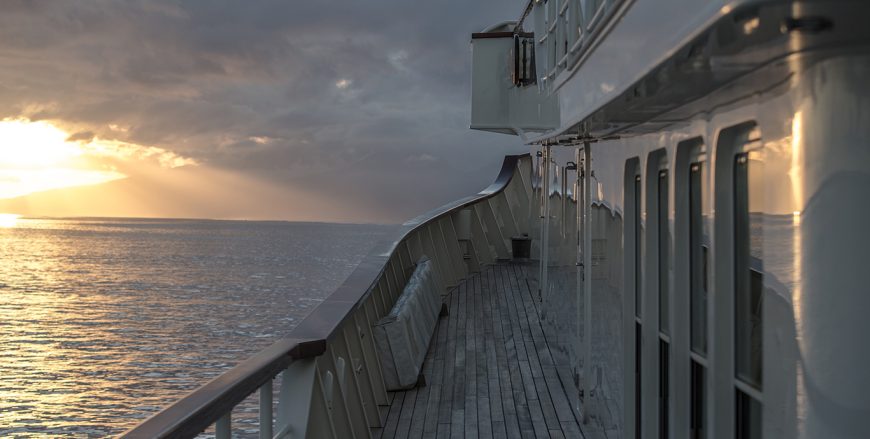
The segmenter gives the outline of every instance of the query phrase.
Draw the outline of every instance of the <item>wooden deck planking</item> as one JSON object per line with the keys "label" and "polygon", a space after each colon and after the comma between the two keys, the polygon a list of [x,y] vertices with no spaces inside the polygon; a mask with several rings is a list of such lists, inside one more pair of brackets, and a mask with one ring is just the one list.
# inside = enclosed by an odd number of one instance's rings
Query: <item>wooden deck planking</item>
{"label": "wooden deck planking", "polygon": [[[504,426],[507,437],[511,439],[522,437],[514,398],[508,359],[505,331],[506,322],[502,319],[505,309],[502,302],[496,293],[499,287],[496,282],[495,270],[487,270],[484,274],[489,290],[487,288],[488,298],[493,310],[493,318],[491,322],[493,329],[493,343],[488,343],[494,346],[496,356],[495,373],[494,379],[498,380],[501,406],[504,417]],[[501,426],[496,424],[493,428],[497,429]]]}
{"label": "wooden deck planking", "polygon": [[555,430],[560,429],[560,421],[555,409],[553,399],[557,399],[560,393],[564,393],[561,389],[561,385],[556,389],[549,387],[545,378],[543,366],[552,367],[553,363],[538,314],[538,301],[533,298],[524,277],[519,276],[524,273],[522,267],[511,266],[507,267],[515,272],[512,278],[512,287],[516,288],[515,297],[522,298],[525,317],[528,322],[528,328],[531,341],[526,341],[527,349],[532,342],[531,348],[534,352],[531,363],[534,387],[538,394],[538,399],[541,405],[542,413],[548,429]]}
{"label": "wooden deck planking", "polygon": [[554,365],[538,316],[537,295],[532,293],[526,280],[527,268],[519,264],[502,263],[484,268],[482,272],[470,276],[453,289],[447,298],[449,317],[440,320],[425,360],[424,371],[428,386],[394,393],[394,399],[383,429],[372,429],[373,437],[386,439],[403,438],[574,438],[583,437]]}

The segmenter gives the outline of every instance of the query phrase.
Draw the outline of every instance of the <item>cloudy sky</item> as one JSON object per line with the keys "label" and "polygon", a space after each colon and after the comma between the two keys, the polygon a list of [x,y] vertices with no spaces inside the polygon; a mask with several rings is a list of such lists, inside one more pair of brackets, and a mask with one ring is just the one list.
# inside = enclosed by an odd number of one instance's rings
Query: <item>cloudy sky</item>
{"label": "cloudy sky", "polygon": [[[4,1],[0,5],[0,178],[0,205],[26,214],[174,216],[374,222],[400,222],[436,206],[484,187],[495,176],[503,154],[526,150],[515,137],[469,131],[470,34],[498,21],[518,18],[523,0],[447,1],[428,2],[372,0],[318,1]],[[70,191],[69,186],[103,181],[104,190]],[[27,193],[66,186],[53,196]],[[64,209],[59,208],[58,197],[67,197]]]}

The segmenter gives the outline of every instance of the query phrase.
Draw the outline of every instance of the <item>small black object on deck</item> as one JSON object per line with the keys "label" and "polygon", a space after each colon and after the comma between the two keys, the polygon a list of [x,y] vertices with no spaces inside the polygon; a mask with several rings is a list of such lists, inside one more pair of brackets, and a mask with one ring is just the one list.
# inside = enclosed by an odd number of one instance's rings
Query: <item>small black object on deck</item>
{"label": "small black object on deck", "polygon": [[520,236],[515,236],[511,238],[512,242],[512,254],[514,260],[521,259],[525,260],[530,258],[531,248],[531,240],[527,234],[524,234]]}

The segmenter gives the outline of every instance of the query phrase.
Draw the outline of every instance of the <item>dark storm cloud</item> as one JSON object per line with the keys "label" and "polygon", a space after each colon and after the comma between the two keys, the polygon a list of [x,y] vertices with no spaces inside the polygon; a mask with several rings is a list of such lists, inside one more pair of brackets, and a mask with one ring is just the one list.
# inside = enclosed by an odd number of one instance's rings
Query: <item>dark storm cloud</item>
{"label": "dark storm cloud", "polygon": [[477,189],[490,181],[504,152],[523,150],[514,138],[468,131],[470,66],[469,34],[497,21],[517,17],[523,0],[466,2],[348,1],[291,2],[287,1],[5,1],[0,4],[0,117],[26,117],[61,121],[75,128],[75,138],[99,136],[166,148],[212,166],[234,170],[278,185],[311,187],[338,203],[351,199],[379,206],[398,222],[423,210]]}

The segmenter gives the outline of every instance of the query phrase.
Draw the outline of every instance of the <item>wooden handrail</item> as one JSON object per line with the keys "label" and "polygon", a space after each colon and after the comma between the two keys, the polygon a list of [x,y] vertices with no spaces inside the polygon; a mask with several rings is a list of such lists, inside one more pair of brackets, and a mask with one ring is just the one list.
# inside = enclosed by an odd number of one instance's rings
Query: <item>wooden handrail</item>
{"label": "wooden handrail", "polygon": [[173,404],[149,418],[121,436],[125,438],[168,438],[193,437],[203,431],[282,370],[286,369],[293,360],[302,353],[300,349],[300,340],[289,338],[280,340],[207,383]]}

